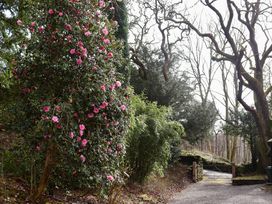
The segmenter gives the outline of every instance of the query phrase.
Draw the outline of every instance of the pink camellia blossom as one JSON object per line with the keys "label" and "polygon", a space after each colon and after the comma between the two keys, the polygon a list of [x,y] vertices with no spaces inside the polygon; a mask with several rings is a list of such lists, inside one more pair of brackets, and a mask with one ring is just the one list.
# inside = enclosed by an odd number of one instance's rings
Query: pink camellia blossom
{"label": "pink camellia blossom", "polygon": [[114,126],[118,126],[119,124],[119,122],[118,121],[114,121],[113,124]]}
{"label": "pink camellia blossom", "polygon": [[101,109],[105,109],[108,105],[108,102],[104,101],[100,106]]}
{"label": "pink camellia blossom", "polygon": [[107,28],[108,27],[104,27],[102,30],[102,32],[106,37],[109,33],[109,32]]}
{"label": "pink camellia blossom", "polygon": [[40,32],[41,34],[44,30],[44,27],[42,26],[38,27],[39,34]]}
{"label": "pink camellia blossom", "polygon": [[49,112],[50,110],[50,106],[44,106],[43,109],[44,112]]}
{"label": "pink camellia blossom", "polygon": [[78,47],[83,47],[83,45],[84,45],[82,41],[78,41],[77,44]]}
{"label": "pink camellia blossom", "polygon": [[109,57],[107,58],[112,58],[113,57],[113,53],[111,52],[109,52],[107,56]]}
{"label": "pink camellia blossom", "polygon": [[75,135],[74,136],[74,132],[70,132],[69,135],[70,138],[73,139]]}
{"label": "pink camellia blossom", "polygon": [[123,112],[124,111],[128,108],[124,105],[121,105],[120,108]]}
{"label": "pink camellia blossom", "polygon": [[86,157],[84,155],[80,155],[80,159],[82,162],[83,164],[86,160]]}
{"label": "pink camellia blossom", "polygon": [[99,0],[99,6],[100,8],[104,8],[106,5],[104,0]]}
{"label": "pink camellia blossom", "polygon": [[87,139],[83,139],[81,143],[84,148],[87,144],[88,142],[88,140]]}
{"label": "pink camellia blossom", "polygon": [[73,36],[72,35],[68,35],[66,38],[69,43],[73,42],[72,41]]}
{"label": "pink camellia blossom", "polygon": [[66,24],[64,27],[67,31],[71,31],[72,30],[72,26],[70,24]]}
{"label": "pink camellia blossom", "polygon": [[105,92],[106,90],[106,86],[104,84],[100,86],[101,90]]}
{"label": "pink camellia blossom", "polygon": [[109,43],[110,45],[110,40],[106,38],[102,40],[104,41],[103,42],[108,45]]}
{"label": "pink camellia blossom", "polygon": [[77,142],[80,142],[81,141],[81,137],[77,137]]}
{"label": "pink camellia blossom", "polygon": [[116,81],[115,83],[116,87],[121,87],[122,83],[120,81]]}
{"label": "pink camellia blossom", "polygon": [[59,123],[59,118],[57,116],[53,116],[51,120],[54,122],[52,123]]}
{"label": "pink camellia blossom", "polygon": [[87,49],[83,47],[81,47],[82,55],[85,57],[87,57]]}
{"label": "pink camellia blossom", "polygon": [[82,137],[84,134],[84,130],[80,130],[79,132],[79,136]]}
{"label": "pink camellia blossom", "polygon": [[92,113],[90,113],[86,116],[89,118],[93,118],[94,116],[94,114]]}
{"label": "pink camellia blossom", "polygon": [[77,65],[81,65],[83,61],[81,60],[83,59],[79,58],[76,60]]}
{"label": "pink camellia blossom", "polygon": [[107,178],[107,180],[111,182],[114,181],[114,177],[112,175],[108,175]]}
{"label": "pink camellia blossom", "polygon": [[60,113],[62,109],[61,110],[61,106],[57,105],[55,108],[55,110],[59,113]]}
{"label": "pink camellia blossom", "polygon": [[83,34],[87,37],[91,36],[91,32],[89,31],[88,31]]}
{"label": "pink camellia blossom", "polygon": [[116,86],[117,85],[113,84],[110,86],[110,90],[112,91],[115,90]]}
{"label": "pink camellia blossom", "polygon": [[30,26],[34,27],[35,25],[36,27],[36,22],[31,22]]}
{"label": "pink camellia blossom", "polygon": [[36,151],[40,151],[41,149],[39,145],[36,146]]}
{"label": "pink camellia blossom", "polygon": [[76,50],[74,49],[72,49],[69,51],[71,55],[75,54],[76,52]]}
{"label": "pink camellia blossom", "polygon": [[56,127],[58,129],[62,129],[62,125],[61,124],[57,124]]}
{"label": "pink camellia blossom", "polygon": [[63,12],[59,12],[60,13],[58,14],[61,18],[63,16]]}
{"label": "pink camellia blossom", "polygon": [[16,25],[22,26],[23,24],[23,23],[19,18],[16,23],[18,24]]}
{"label": "pink camellia blossom", "polygon": [[84,124],[80,124],[79,127],[80,130],[85,130],[86,128]]}
{"label": "pink camellia blossom", "polygon": [[95,107],[94,108],[93,112],[97,114],[98,112],[99,114],[99,109]]}
{"label": "pink camellia blossom", "polygon": [[48,13],[51,15],[54,14],[54,10],[53,9],[49,9]]}
{"label": "pink camellia blossom", "polygon": [[96,15],[101,15],[101,11],[99,10],[97,10],[96,13]]}

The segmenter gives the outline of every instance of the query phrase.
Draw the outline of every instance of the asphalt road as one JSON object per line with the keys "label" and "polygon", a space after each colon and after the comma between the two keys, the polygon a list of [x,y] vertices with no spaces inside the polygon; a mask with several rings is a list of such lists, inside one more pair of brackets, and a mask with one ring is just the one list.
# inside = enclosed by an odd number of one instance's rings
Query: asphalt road
{"label": "asphalt road", "polygon": [[168,204],[272,204],[272,192],[265,191],[264,185],[233,186],[231,184],[231,174],[220,173],[211,171],[204,170],[204,180],[198,183],[193,184],[181,192],[177,194],[170,200]]}

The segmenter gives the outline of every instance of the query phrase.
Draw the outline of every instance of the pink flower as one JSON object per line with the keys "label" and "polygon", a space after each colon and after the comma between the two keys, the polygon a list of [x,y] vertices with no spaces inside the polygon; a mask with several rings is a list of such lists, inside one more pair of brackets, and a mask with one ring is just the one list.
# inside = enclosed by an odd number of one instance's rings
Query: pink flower
{"label": "pink flower", "polygon": [[110,86],[110,90],[112,91],[115,90],[116,86],[117,85],[113,84]]}
{"label": "pink flower", "polygon": [[74,36],[71,35],[69,35],[66,37],[67,41],[71,43],[72,41],[72,37]]}
{"label": "pink flower", "polygon": [[79,58],[76,60],[77,65],[81,65],[83,61],[81,60],[83,59]]}
{"label": "pink flower", "polygon": [[108,175],[107,178],[107,180],[111,182],[114,181],[114,177],[112,175]]}
{"label": "pink flower", "polygon": [[113,57],[113,53],[111,52],[109,52],[108,55],[109,58],[112,58]]}
{"label": "pink flower", "polygon": [[85,57],[87,57],[87,49],[83,47],[81,47],[82,55]]}
{"label": "pink flower", "polygon": [[109,43],[110,45],[110,40],[106,38],[107,39],[103,39],[103,42],[108,45]]}
{"label": "pink flower", "polygon": [[102,32],[106,37],[109,33],[109,32],[107,28],[108,27],[104,27],[102,30]]}
{"label": "pink flower", "polygon": [[82,162],[83,164],[86,160],[86,157],[84,155],[80,155],[80,159]]}
{"label": "pink flower", "polygon": [[94,13],[99,17],[101,15],[101,11],[99,10],[98,10]]}
{"label": "pink flower", "polygon": [[99,6],[100,8],[104,8],[105,7],[105,3],[104,0],[100,0],[99,2]]}
{"label": "pink flower", "polygon": [[49,9],[48,13],[51,15],[54,14],[54,10],[53,9]]}
{"label": "pink flower", "polygon": [[74,49],[72,49],[69,51],[71,55],[75,54],[76,52],[76,50]]}
{"label": "pink flower", "polygon": [[92,113],[90,113],[86,116],[89,118],[93,118],[94,116],[94,114]]}
{"label": "pink flower", "polygon": [[36,22],[31,22],[30,26],[31,25],[33,28],[36,24]]}
{"label": "pink flower", "polygon": [[82,41],[78,41],[77,44],[78,47],[83,47],[83,42]]}
{"label": "pink flower", "polygon": [[41,149],[39,145],[36,146],[36,151],[40,151]]}
{"label": "pink flower", "polygon": [[114,121],[113,124],[114,126],[118,126],[119,124],[119,122],[118,121]]}
{"label": "pink flower", "polygon": [[69,135],[70,138],[73,139],[75,135],[74,136],[74,132],[70,132]]}
{"label": "pink flower", "polygon": [[80,130],[85,130],[86,128],[84,124],[80,124],[79,127]]}
{"label": "pink flower", "polygon": [[121,105],[120,108],[123,112],[124,111],[128,108],[124,105]]}
{"label": "pink flower", "polygon": [[83,139],[81,143],[84,148],[87,144],[88,142],[88,140],[87,139]]}
{"label": "pink flower", "polygon": [[18,24],[16,25],[22,26],[23,24],[23,22],[22,21],[18,19],[16,23]]}
{"label": "pink flower", "polygon": [[59,12],[59,16],[62,17],[63,16],[63,12]]}
{"label": "pink flower", "polygon": [[65,27],[65,28],[67,31],[71,31],[72,30],[72,26],[70,24],[66,24]]}
{"label": "pink flower", "polygon": [[110,7],[110,9],[111,11],[115,9],[114,7]]}
{"label": "pink flower", "polygon": [[39,34],[40,32],[41,34],[44,30],[44,27],[42,26],[38,27]]}
{"label": "pink flower", "polygon": [[98,112],[99,114],[99,109],[95,107],[94,108],[93,112],[97,114]]}
{"label": "pink flower", "polygon": [[49,112],[50,110],[50,106],[44,106],[43,109],[44,112]]}
{"label": "pink flower", "polygon": [[59,114],[61,111],[61,106],[57,105],[55,108],[55,109]]}
{"label": "pink flower", "polygon": [[84,131],[82,130],[79,131],[79,135],[81,138],[84,134]]}
{"label": "pink flower", "polygon": [[104,101],[100,106],[101,109],[105,109],[108,105],[108,104],[109,103]]}
{"label": "pink flower", "polygon": [[59,123],[59,118],[57,116],[53,116],[51,120],[54,122],[52,123]]}
{"label": "pink flower", "polygon": [[100,86],[101,90],[105,92],[106,90],[106,86],[104,84]]}
{"label": "pink flower", "polygon": [[116,81],[115,84],[117,87],[121,87],[121,85],[122,85],[120,81]]}
{"label": "pink flower", "polygon": [[122,144],[117,144],[117,148],[116,146],[117,151],[121,151],[123,147]]}
{"label": "pink flower", "polygon": [[89,31],[88,31],[83,34],[87,37],[91,36],[91,32]]}
{"label": "pink flower", "polygon": [[81,141],[81,137],[77,137],[77,142],[80,142]]}
{"label": "pink flower", "polygon": [[61,124],[57,124],[56,127],[58,129],[62,129],[62,125]]}

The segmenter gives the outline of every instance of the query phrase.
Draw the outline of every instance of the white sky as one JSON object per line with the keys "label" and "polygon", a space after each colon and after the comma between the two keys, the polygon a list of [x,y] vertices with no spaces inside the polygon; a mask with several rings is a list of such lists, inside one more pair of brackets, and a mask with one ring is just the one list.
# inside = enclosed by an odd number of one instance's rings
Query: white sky
{"label": "white sky", "polygon": [[[189,18],[194,20],[196,26],[200,24],[204,32],[210,30],[210,25],[214,26],[218,19],[210,9],[202,5],[199,0],[184,0],[181,8],[174,8],[177,10],[184,11],[185,6],[187,8],[186,11],[190,16]],[[216,99],[216,105],[222,115],[224,116],[225,108],[222,104],[223,100],[223,88],[221,80],[221,73],[219,70],[215,75],[215,79],[212,85],[212,91]],[[155,38],[158,43],[161,39],[157,29],[156,24],[150,31],[148,35],[146,36],[148,40]],[[214,6],[220,10],[222,14],[227,14],[226,0],[217,0]],[[230,76],[228,79],[228,85],[229,95],[234,102],[234,98],[235,99],[233,83],[233,77]],[[248,90],[242,95],[246,97],[245,99],[249,105],[253,105],[253,96]],[[258,45],[259,43],[261,52],[263,48],[265,40],[263,35],[257,35]],[[209,58],[209,50],[204,47],[203,54],[203,60]],[[185,70],[189,70],[189,65],[184,62],[180,62],[181,69]],[[193,39],[198,38],[196,34],[192,31],[190,35],[192,39],[192,45],[197,41]],[[140,12],[138,8],[134,5],[130,5],[133,7],[133,12],[136,16]],[[171,33],[173,36],[177,36],[179,33],[179,31],[175,31]],[[130,35],[129,42],[134,42],[133,35]],[[153,25],[154,23],[151,19],[148,25]],[[175,2],[179,0],[168,0],[168,2]],[[234,0],[239,6],[240,0]],[[233,26],[236,26],[235,20],[234,22]],[[269,0],[264,2],[271,2]],[[135,34],[138,32],[134,30]],[[216,62],[212,62],[215,64],[216,66]],[[224,17],[227,15],[223,15]]]}

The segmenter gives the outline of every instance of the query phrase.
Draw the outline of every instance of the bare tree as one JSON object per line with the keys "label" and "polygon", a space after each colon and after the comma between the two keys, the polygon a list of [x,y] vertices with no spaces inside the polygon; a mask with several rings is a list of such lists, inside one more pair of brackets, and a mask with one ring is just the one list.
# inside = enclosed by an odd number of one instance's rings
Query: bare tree
{"label": "bare tree", "polygon": [[[237,99],[247,111],[251,112],[255,119],[260,137],[258,143],[262,167],[265,167],[269,162],[267,153],[269,148],[267,144],[267,139],[271,138],[270,119],[269,107],[266,96],[272,91],[271,87],[265,90],[264,83],[264,68],[267,63],[267,59],[271,57],[272,47],[271,39],[268,34],[268,30],[263,25],[263,21],[271,22],[271,8],[270,1],[265,1],[257,0],[253,2],[248,0],[243,0],[243,4],[239,5],[235,1],[229,0],[225,0],[228,13],[225,17],[215,5],[219,1],[215,0],[202,0],[202,5],[214,13],[218,20],[217,26],[220,31],[219,33],[204,32],[199,29],[185,16],[178,12],[173,12],[164,19],[178,25],[184,24],[197,33],[201,37],[209,40],[212,44],[213,49],[215,53],[213,60],[220,62],[221,61],[228,61],[233,64],[237,73],[238,82],[238,88]],[[252,91],[254,95],[254,107],[247,103],[242,96],[244,88],[246,88]],[[228,49],[225,49],[219,44],[217,35],[219,35],[225,39],[225,42]],[[258,42],[258,35],[264,36],[266,40],[264,46],[260,46],[260,42]],[[239,42],[235,41],[237,35],[241,36],[242,41]],[[245,28],[245,32],[241,32],[238,28],[243,27]]]}

